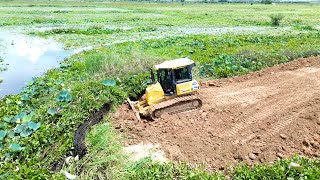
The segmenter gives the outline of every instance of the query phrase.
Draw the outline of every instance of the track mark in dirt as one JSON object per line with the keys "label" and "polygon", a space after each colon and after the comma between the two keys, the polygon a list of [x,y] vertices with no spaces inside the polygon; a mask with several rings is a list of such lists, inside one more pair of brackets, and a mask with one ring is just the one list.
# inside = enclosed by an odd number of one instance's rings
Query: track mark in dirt
{"label": "track mark in dirt", "polygon": [[208,104],[211,103],[215,104],[217,106],[227,106],[231,104],[231,103],[235,104],[239,104],[243,106],[246,106],[254,103],[258,100],[266,97],[265,87],[261,86],[255,86],[257,87],[252,87],[241,90],[237,92],[232,92],[234,91],[228,92],[222,92],[222,93],[212,97],[211,99],[207,99],[206,101]]}
{"label": "track mark in dirt", "polygon": [[[284,158],[296,154],[306,155],[312,157],[320,157],[320,56],[306,59],[300,59],[286,64],[265,69],[261,71],[238,77],[217,80],[203,83],[200,93],[203,100],[203,105],[201,109],[172,115],[167,115],[156,121],[135,121],[134,115],[127,105],[123,104],[117,111],[114,121],[128,137],[127,144],[149,143],[160,144],[162,149],[166,152],[166,156],[175,161],[185,160],[194,163],[205,163],[209,169],[223,169],[229,164],[236,164],[239,160],[251,164],[264,162],[268,163],[280,158]],[[252,153],[256,155],[248,157]]]}
{"label": "track mark in dirt", "polygon": [[[226,132],[221,135],[223,136],[234,136],[238,134],[238,132],[244,129],[254,123],[258,121],[260,120],[258,119],[264,119],[268,117],[273,114],[273,109],[272,109],[268,107],[266,108],[261,110],[260,109],[258,113],[254,114],[253,115],[246,118],[245,119],[245,120],[240,122],[236,124],[229,130],[225,131]],[[226,128],[229,129],[229,128],[230,127]]]}
{"label": "track mark in dirt", "polygon": [[278,133],[285,127],[289,125],[294,119],[295,118],[297,117],[293,115],[290,115],[288,116],[283,119],[282,119],[273,125],[273,127],[272,127],[266,131],[265,136],[273,136]]}
{"label": "track mark in dirt", "polygon": [[[284,92],[280,92],[280,96],[284,96],[282,98],[274,103],[270,103],[266,100],[260,104],[262,104],[262,109],[257,109],[258,113],[251,114],[244,118],[239,117],[245,121],[240,122],[230,129],[231,130],[226,130],[226,132],[222,135],[227,136],[236,136],[238,133],[254,123],[258,123],[265,122],[267,118],[269,118],[284,111],[285,113],[289,109],[295,106],[299,106],[301,104],[310,100],[316,92],[318,92],[319,88],[316,88],[320,86],[319,80],[320,76],[315,74],[315,73],[319,72],[319,69],[311,68],[303,68],[298,71],[298,77],[283,81],[279,82],[282,84],[277,83],[276,85],[277,89],[280,89]],[[311,80],[313,81],[309,83],[313,86],[307,85],[299,89],[300,81],[306,81]],[[275,89],[275,87],[271,87],[270,89],[266,88],[267,90],[272,92],[272,89]],[[279,93],[273,95],[269,95],[270,99],[275,96]],[[249,136],[250,138],[251,131],[244,137]],[[305,93],[299,93],[300,90],[305,91]],[[290,122],[288,121],[294,117],[292,117],[287,119],[289,120],[283,122]],[[280,120],[280,124],[283,123],[281,119]],[[299,94],[299,97],[294,95]],[[277,126],[273,127],[277,129]],[[275,122],[271,124],[276,124]],[[292,74],[292,72],[289,73]]]}

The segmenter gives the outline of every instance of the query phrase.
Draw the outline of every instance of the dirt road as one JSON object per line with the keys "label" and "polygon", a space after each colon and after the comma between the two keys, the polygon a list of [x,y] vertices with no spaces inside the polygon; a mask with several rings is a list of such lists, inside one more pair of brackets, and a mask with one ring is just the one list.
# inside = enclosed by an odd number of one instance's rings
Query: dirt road
{"label": "dirt road", "polygon": [[160,144],[169,159],[176,161],[183,160],[193,163],[205,163],[209,169],[223,169],[228,165],[243,161],[249,164],[261,162],[267,163],[296,154],[320,158],[320,57],[306,59],[300,59],[289,63],[239,77],[224,79],[203,83],[200,93],[203,100],[203,107],[199,110],[172,115],[165,115],[162,119],[152,122],[144,121],[138,122],[134,119],[134,115],[126,104],[122,105],[114,115],[114,122],[119,130],[127,134],[127,144],[148,143]]}

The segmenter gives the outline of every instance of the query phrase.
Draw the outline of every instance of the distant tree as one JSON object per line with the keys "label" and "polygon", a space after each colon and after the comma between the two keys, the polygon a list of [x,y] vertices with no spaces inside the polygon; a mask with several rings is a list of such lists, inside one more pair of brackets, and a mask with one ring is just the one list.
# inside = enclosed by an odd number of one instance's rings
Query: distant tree
{"label": "distant tree", "polygon": [[273,1],[271,0],[262,0],[261,3],[264,4],[272,4]]}

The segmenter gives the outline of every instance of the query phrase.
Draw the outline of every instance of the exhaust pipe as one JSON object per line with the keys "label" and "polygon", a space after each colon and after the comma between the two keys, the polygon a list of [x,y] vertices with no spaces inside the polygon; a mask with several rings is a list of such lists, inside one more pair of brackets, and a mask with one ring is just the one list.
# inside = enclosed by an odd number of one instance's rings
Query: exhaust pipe
{"label": "exhaust pipe", "polygon": [[154,75],[153,70],[154,69],[150,68],[150,72],[152,83],[152,84],[156,84],[156,81]]}

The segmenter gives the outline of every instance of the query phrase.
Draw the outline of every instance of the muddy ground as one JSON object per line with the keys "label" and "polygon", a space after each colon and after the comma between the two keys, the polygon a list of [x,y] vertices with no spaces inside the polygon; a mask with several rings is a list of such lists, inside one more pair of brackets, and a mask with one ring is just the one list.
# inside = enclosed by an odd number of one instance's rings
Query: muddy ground
{"label": "muddy ground", "polygon": [[141,143],[147,143],[160,144],[161,148],[169,159],[176,161],[184,160],[193,163],[205,163],[209,169],[223,169],[240,161],[250,164],[259,163],[269,163],[281,158],[285,158],[297,154],[319,158],[320,154],[320,56],[306,59],[301,59],[282,65],[277,66],[243,76],[201,83],[203,88],[199,91],[203,101],[203,107],[199,110],[181,113],[174,115],[166,115],[162,118],[152,122],[145,120],[138,122],[127,104],[123,104],[113,116],[116,128],[128,137],[126,144],[131,145]]}

